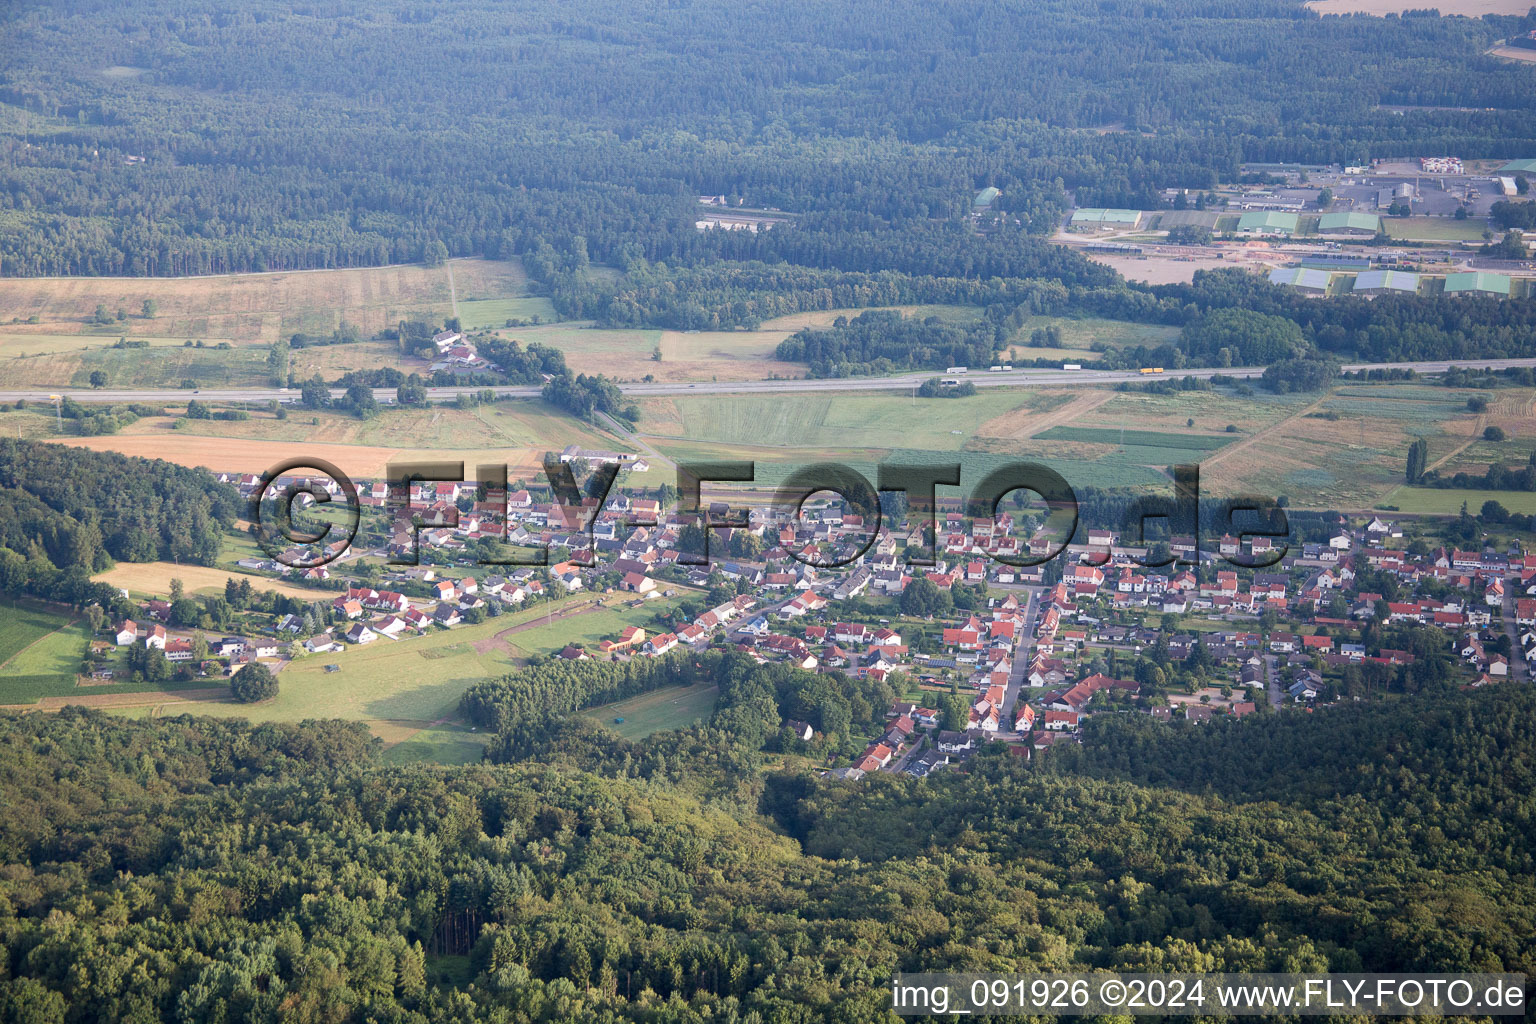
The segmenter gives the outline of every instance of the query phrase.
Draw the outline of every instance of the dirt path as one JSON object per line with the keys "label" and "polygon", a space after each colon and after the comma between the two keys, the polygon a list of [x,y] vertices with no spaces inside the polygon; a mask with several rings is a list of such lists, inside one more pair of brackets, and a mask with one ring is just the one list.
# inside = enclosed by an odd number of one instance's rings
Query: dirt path
{"label": "dirt path", "polygon": [[459,315],[457,303],[455,282],[453,272],[452,262],[448,261],[444,264],[447,271],[448,283],[449,283],[452,312],[453,317],[457,319]]}
{"label": "dirt path", "polygon": [[1461,453],[1482,437],[1482,433],[1486,426],[1487,414],[1483,413],[1478,415],[1470,435],[1467,440],[1458,445],[1441,457],[1425,467],[1426,472],[1437,469]]}
{"label": "dirt path", "polygon": [[1057,426],[1066,424],[1094,410],[1113,399],[1117,393],[1109,390],[1100,390],[1075,395],[1056,409],[1038,413],[1028,410],[1015,410],[984,422],[977,427],[975,434],[978,438],[1026,439]]}
{"label": "dirt path", "polygon": [[1199,461],[1202,474],[1210,467],[1236,452],[1244,450],[1260,440],[1314,411],[1330,398],[1330,393],[1325,395],[1294,414],[1254,433],[1237,443],[1220,449],[1209,457]]}

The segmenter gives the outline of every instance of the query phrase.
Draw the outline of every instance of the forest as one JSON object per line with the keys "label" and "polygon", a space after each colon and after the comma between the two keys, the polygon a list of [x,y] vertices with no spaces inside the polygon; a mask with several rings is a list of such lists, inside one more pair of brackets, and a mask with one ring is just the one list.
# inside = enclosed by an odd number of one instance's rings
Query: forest
{"label": "forest", "polygon": [[[1481,55],[1493,41],[1536,27],[1531,18],[1321,18],[1292,0],[1173,0],[1153,6],[1056,0],[1023,16],[1001,0],[932,5],[857,0],[834,9],[804,0],[757,9],[688,1],[630,14],[598,2],[493,4],[471,0],[433,8],[389,0],[364,10],[326,0],[295,10],[277,0],[197,1],[170,9],[148,0],[113,5],[13,3],[0,12],[8,56],[0,75],[0,273],[162,275],[385,264],[468,255],[533,255],[544,243],[619,267],[641,258],[680,266],[715,259],[972,278],[1041,276],[1040,261],[1083,262],[1027,243],[1077,205],[1157,208],[1161,187],[1208,188],[1247,161],[1349,162],[1438,151],[1514,159],[1536,142],[1535,69]],[[697,232],[696,196],[715,195],[804,217],[794,232]],[[959,243],[975,191],[989,184],[1003,191],[987,218],[996,238]],[[425,74],[401,53],[439,54],[439,66]]]}
{"label": "forest", "polygon": [[[19,1021],[274,1021],[515,1022],[896,1021],[884,1007],[894,970],[1531,970],[1536,954],[1532,719],[1536,696],[1521,686],[1325,708],[1315,714],[1171,725],[1129,715],[1096,718],[1081,752],[1048,754],[1034,767],[997,747],[973,758],[969,770],[920,781],[880,775],[857,785],[822,783],[799,771],[734,775],[725,795],[707,780],[739,767],[710,731],[659,735],[584,768],[561,761],[446,768],[386,766],[360,724],[260,725],[188,717],[133,722],[78,708],[52,715],[0,716],[0,858],[0,1018]],[[644,777],[623,764],[663,756],[676,767]]]}
{"label": "forest", "polygon": [[120,597],[114,587],[90,582],[90,575],[111,567],[113,561],[177,561],[210,566],[218,557],[224,535],[243,508],[235,488],[217,482],[206,470],[181,467],[171,463],[73,447],[0,438],[0,592],[32,594],[81,606],[95,602],[112,609]]}

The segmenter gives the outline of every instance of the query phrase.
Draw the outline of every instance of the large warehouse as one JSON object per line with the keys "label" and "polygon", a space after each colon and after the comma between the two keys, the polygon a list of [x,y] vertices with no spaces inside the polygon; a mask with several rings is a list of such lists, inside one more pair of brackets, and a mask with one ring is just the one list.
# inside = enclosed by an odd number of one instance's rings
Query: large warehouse
{"label": "large warehouse", "polygon": [[1445,280],[1445,293],[1450,294],[1480,294],[1507,297],[1511,295],[1511,277],[1499,274],[1479,271],[1448,274]]}
{"label": "large warehouse", "polygon": [[1299,216],[1294,213],[1271,211],[1252,211],[1241,214],[1237,229],[1239,234],[1266,235],[1291,235],[1297,231],[1299,224]]}
{"label": "large warehouse", "polygon": [[1353,287],[1354,294],[1369,295],[1380,295],[1394,292],[1416,294],[1420,283],[1419,275],[1411,272],[1379,269],[1364,271],[1356,277]]}
{"label": "large warehouse", "polygon": [[1271,271],[1269,281],[1273,284],[1291,287],[1307,294],[1316,295],[1324,295],[1328,290],[1332,274],[1323,270],[1299,267],[1292,268],[1278,268]]}
{"label": "large warehouse", "polygon": [[1320,218],[1318,228],[1319,234],[1360,235],[1375,236],[1381,229],[1381,221],[1379,215],[1360,212],[1335,212],[1323,214]]}
{"label": "large warehouse", "polygon": [[1121,209],[1084,208],[1074,211],[1071,220],[1073,227],[1138,228],[1143,215],[1141,211]]}
{"label": "large warehouse", "polygon": [[1523,159],[1511,161],[1500,168],[1500,172],[1504,174],[1529,173],[1536,174],[1536,159]]}

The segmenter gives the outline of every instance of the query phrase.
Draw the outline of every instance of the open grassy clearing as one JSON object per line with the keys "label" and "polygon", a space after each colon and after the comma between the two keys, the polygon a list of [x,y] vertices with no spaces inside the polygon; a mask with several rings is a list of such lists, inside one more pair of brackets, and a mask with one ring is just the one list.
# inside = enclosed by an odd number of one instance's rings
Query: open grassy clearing
{"label": "open grassy clearing", "polygon": [[651,630],[654,616],[678,604],[678,598],[659,598],[640,601],[620,595],[606,595],[604,606],[566,619],[554,618],[545,623],[536,616],[529,619],[525,627],[505,638],[514,654],[520,657],[555,654],[568,645],[582,646],[595,654],[596,645],[602,640],[616,637],[626,627],[636,625]]}
{"label": "open grassy clearing", "polygon": [[[8,330],[0,326],[0,358],[9,359],[18,357],[70,353],[80,354],[89,351],[109,349],[126,335],[122,332],[110,329],[98,334],[45,334],[15,333],[15,327]],[[132,340],[156,348],[183,347],[190,338],[161,336],[155,337],[135,336]],[[202,339],[207,346],[229,339]]]}
{"label": "open grassy clearing", "polygon": [[[167,701],[157,708],[157,714],[193,713],[246,718],[257,722],[333,718],[363,721],[388,744],[407,740],[427,728],[437,728],[457,719],[459,697],[473,683],[514,670],[517,664],[509,647],[496,635],[547,613],[541,608],[500,617],[397,641],[382,639],[337,653],[306,656],[287,665],[279,674],[280,694],[272,700],[251,706],[221,699],[188,703]],[[580,608],[591,600],[579,595],[560,607]],[[325,672],[327,664],[341,665],[340,672]],[[582,615],[572,615],[566,622],[581,622]],[[429,735],[422,743],[430,745],[438,738]]]}
{"label": "open grassy clearing", "polygon": [[[129,319],[111,327],[114,336],[226,339],[243,344],[265,344],[293,332],[329,333],[346,320],[369,335],[416,314],[445,317],[451,312],[448,279],[446,267],[400,266],[376,268],[179,278],[0,278],[0,334],[94,334],[87,323],[99,303],[110,311],[125,309]],[[459,295],[482,301],[526,298],[526,276],[519,262],[466,259],[451,261]],[[159,306],[153,319],[140,315],[145,299],[153,299]],[[13,319],[25,321],[35,316],[37,323],[8,324]]]}
{"label": "open grassy clearing", "polygon": [[429,763],[448,765],[478,764],[493,734],[478,731],[471,726],[457,722],[446,722],[425,728],[386,749],[384,756],[386,762],[394,764]]}
{"label": "open grassy clearing", "polygon": [[[498,334],[527,343],[538,343],[560,348],[573,371],[592,374],[601,373],[620,380],[637,381],[649,376],[662,381],[748,380],[805,376],[805,366],[773,359],[774,349],[790,332],[782,330],[688,332],[647,329],[598,329],[585,322],[571,322],[500,330]],[[659,350],[662,359],[653,358]]]}
{"label": "open grassy clearing", "polygon": [[30,386],[89,387],[92,371],[106,372],[109,388],[144,388],[174,386],[188,379],[200,386],[250,386],[267,384],[264,350],[248,348],[218,349],[210,347],[198,348],[179,345],[125,350],[102,346],[0,359],[0,371],[9,386]]}
{"label": "open grassy clearing", "polygon": [[1055,327],[1060,333],[1063,348],[1081,353],[1084,359],[1093,358],[1092,346],[1097,343],[1112,348],[1134,345],[1153,346],[1178,340],[1179,328],[1088,317],[1082,318],[1038,316],[1028,319],[1010,340],[1013,359],[1056,358],[1048,353],[1054,350],[1031,348],[1028,343],[1033,330]]}
{"label": "open grassy clearing", "polygon": [[718,687],[695,685],[666,687],[621,701],[588,709],[581,716],[632,741],[638,741],[658,731],[678,728],[702,721],[712,713],[718,696]]}
{"label": "open grassy clearing", "polygon": [[1382,217],[1382,227],[1386,234],[1392,239],[1418,239],[1438,241],[1461,241],[1482,242],[1482,232],[1487,228],[1486,220],[1473,218],[1459,221],[1449,217]]}
{"label": "open grassy clearing", "polygon": [[1441,515],[1457,515],[1464,502],[1472,514],[1476,515],[1485,501],[1495,500],[1511,511],[1526,514],[1536,513],[1536,492],[1445,489],[1399,486],[1388,491],[1381,499],[1380,506],[1392,506],[1405,513]]}
{"label": "open grassy clearing", "polygon": [[[842,308],[789,314],[764,321],[760,326],[763,330],[793,332],[806,327],[826,328],[831,326],[838,317],[853,318],[868,310],[862,308]],[[958,321],[979,319],[983,312],[982,307],[970,305],[918,304],[881,307],[874,308],[899,310],[904,317],[926,318],[932,316]]]}
{"label": "open grassy clearing", "polygon": [[536,296],[459,300],[458,311],[461,327],[466,330],[503,327],[508,319],[527,321],[537,319],[547,322],[556,320],[558,316],[551,301],[547,297]]}
{"label": "open grassy clearing", "polygon": [[717,442],[810,449],[845,446],[850,439],[870,447],[898,446],[957,449],[987,423],[1012,415],[1052,409],[1068,401],[1065,393],[996,389],[965,398],[925,399],[899,394],[789,394],[781,396],[710,396],[646,399],[641,404],[641,428],[647,435]]}

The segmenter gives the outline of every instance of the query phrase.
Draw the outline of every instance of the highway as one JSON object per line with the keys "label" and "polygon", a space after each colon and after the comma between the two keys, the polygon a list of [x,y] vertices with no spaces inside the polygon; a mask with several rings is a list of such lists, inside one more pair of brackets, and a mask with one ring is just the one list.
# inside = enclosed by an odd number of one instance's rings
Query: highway
{"label": "highway", "polygon": [[[620,392],[635,397],[704,394],[737,394],[878,391],[911,391],[933,376],[957,376],[929,371],[884,377],[742,381],[619,383]],[[212,402],[298,402],[298,389],[258,388],[151,389],[133,390],[105,389],[48,389],[0,390],[0,402],[52,401],[55,396],[66,396],[80,403],[118,403],[175,404],[193,397]],[[1014,388],[1156,380],[1181,377],[1208,378],[1219,375],[1251,379],[1262,375],[1264,367],[1191,368],[1154,375],[1131,370],[1083,371],[1027,369],[1001,372],[973,369],[963,377],[978,388],[1010,387]],[[1423,373],[1440,373],[1452,367],[1497,369],[1536,366],[1536,358],[1516,358],[1357,364],[1343,365],[1344,371],[1410,369]],[[488,390],[500,397],[538,397],[540,387],[523,385],[495,387],[428,387],[428,399],[439,402]],[[382,403],[394,401],[395,388],[377,388],[373,395]],[[331,389],[332,398],[343,397],[343,389]]]}

